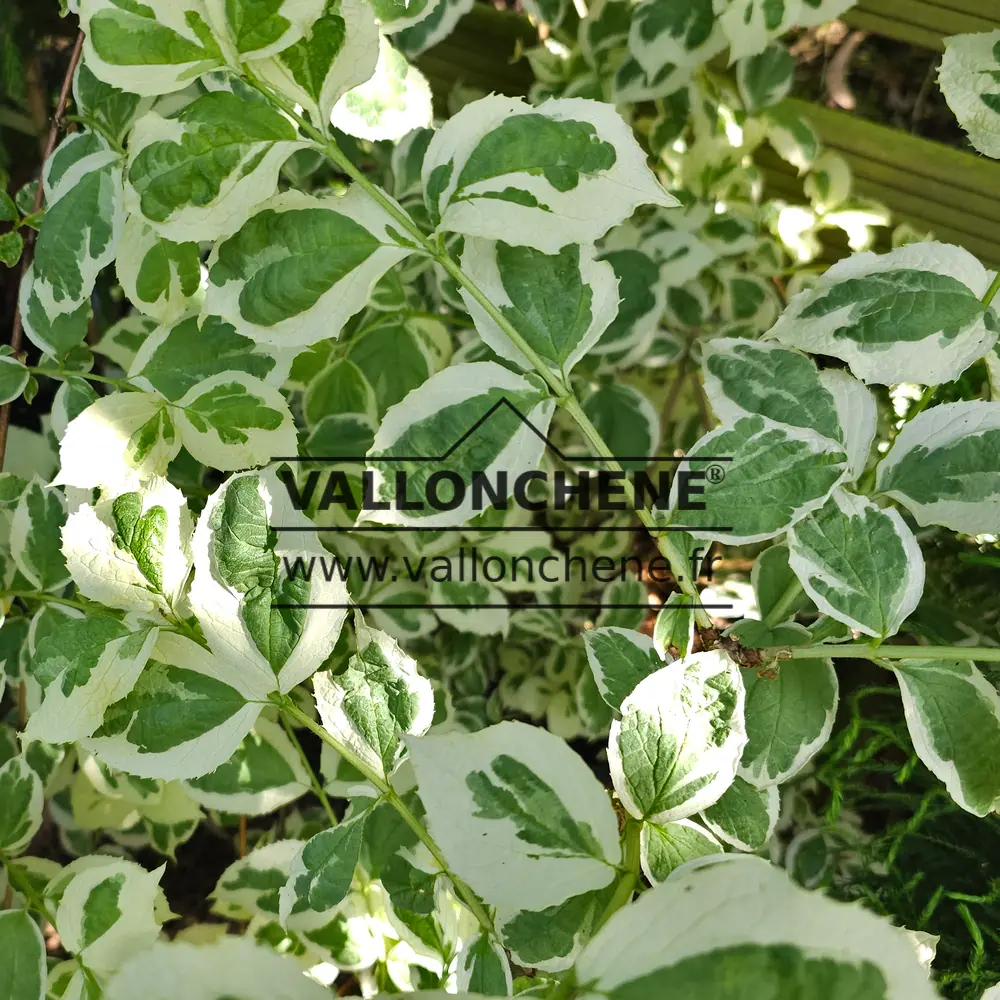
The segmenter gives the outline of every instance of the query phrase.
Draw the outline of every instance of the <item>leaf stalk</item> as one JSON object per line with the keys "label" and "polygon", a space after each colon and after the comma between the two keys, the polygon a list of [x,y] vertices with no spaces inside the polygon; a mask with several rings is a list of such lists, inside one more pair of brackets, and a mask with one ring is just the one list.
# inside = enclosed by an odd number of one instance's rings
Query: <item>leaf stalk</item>
{"label": "leaf stalk", "polygon": [[[310,122],[282,95],[248,73],[246,81],[297,124],[301,130],[313,140],[319,150],[345,174],[361,187],[408,235],[422,252],[427,254],[475,300],[533,366],[546,385],[611,471],[623,471],[621,466],[599,432],[588,418],[563,373],[554,371],[536,352],[510,321],[441,245],[432,241],[402,207],[380,187],[365,176],[344,153],[333,139]],[[669,564],[682,591],[696,603],[700,600],[696,586],[679,571],[687,562],[667,534],[661,533],[651,513],[645,508],[637,511],[638,518],[654,539],[659,550]],[[698,609],[695,613],[700,628],[711,628],[712,622],[706,610]],[[635,499],[631,484],[626,481],[626,495],[634,508]]]}

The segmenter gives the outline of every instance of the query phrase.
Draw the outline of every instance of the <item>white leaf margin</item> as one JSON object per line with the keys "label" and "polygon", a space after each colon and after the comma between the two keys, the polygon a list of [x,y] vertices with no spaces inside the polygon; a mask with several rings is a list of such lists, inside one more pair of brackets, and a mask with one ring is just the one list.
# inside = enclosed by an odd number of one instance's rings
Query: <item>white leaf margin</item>
{"label": "white leaf margin", "polygon": [[[422,178],[425,191],[434,169],[451,161],[455,167],[439,198],[442,230],[490,239],[507,238],[508,243],[516,240],[546,253],[555,253],[568,243],[591,244],[643,204],[671,208],[679,203],[656,180],[630,128],[611,105],[576,97],[548,100],[536,108],[518,99],[494,95],[468,104],[434,134],[423,161]],[[461,201],[451,203],[464,164],[482,139],[510,117],[533,113],[557,120],[584,121],[593,125],[599,138],[614,145],[617,159],[613,167],[595,178],[582,177],[571,191],[559,192],[543,177],[522,172],[508,173],[468,186]],[[482,196],[513,186],[530,193],[551,208],[552,212]]]}
{"label": "white leaf margin", "polygon": [[[618,912],[585,948],[576,965],[578,981],[590,984],[581,1000],[599,1000],[626,984],[692,957],[739,945],[761,946],[792,945],[813,958],[826,958],[856,966],[866,960],[882,971],[886,981],[886,1000],[934,1000],[937,994],[908,941],[890,923],[855,905],[837,902],[795,886],[786,874],[760,859],[745,855],[733,855],[684,866],[633,904]],[[649,927],[664,928],[660,934],[649,934]],[[678,912],[686,914],[683,922],[673,919]]]}
{"label": "white leaf margin", "polygon": [[[936,450],[949,447],[966,438],[1000,430],[1000,403],[988,403],[980,401],[966,401],[936,406],[922,412],[903,427],[886,456],[878,466],[876,489],[899,502],[911,512],[919,525],[940,524],[959,532],[975,535],[988,531],[1000,531],[1000,490],[981,500],[967,502],[962,499],[943,499],[928,503],[915,500],[900,490],[887,489],[891,472],[910,452],[918,448],[926,449],[928,464]],[[996,467],[983,473],[996,475]]]}
{"label": "white leaf margin", "polygon": [[[723,651],[716,650],[693,654],[667,665],[644,679],[621,704],[621,719],[613,720],[608,741],[608,760],[613,786],[624,808],[633,816],[661,825],[689,817],[715,803],[730,785],[736,775],[747,737],[744,717],[745,691],[738,665]],[[717,777],[696,791],[682,805],[645,816],[629,790],[618,740],[622,727],[622,722],[630,713],[654,709],[668,714],[679,706],[681,690],[685,687],[686,673],[692,665],[699,671],[693,681],[700,683],[720,673],[728,673],[733,681],[737,696],[728,734],[723,744],[710,754],[703,754],[698,766],[684,776],[683,783],[688,784],[714,770]],[[682,724],[687,730],[696,720],[682,714]],[[682,743],[677,753],[684,752]]]}
{"label": "white leaf margin", "polygon": [[211,551],[213,536],[210,520],[229,487],[238,479],[252,477],[258,478],[258,493],[264,504],[268,524],[297,529],[279,532],[275,552],[279,560],[279,572],[283,571],[285,557],[293,561],[298,555],[307,560],[313,557],[331,559],[330,553],[320,545],[310,520],[293,506],[284,487],[271,468],[256,472],[245,472],[231,477],[209,498],[196,526],[193,538],[194,576],[189,595],[190,604],[201,625],[209,645],[218,658],[236,667],[251,686],[252,698],[266,698],[273,691],[287,693],[307,678],[321,665],[335,645],[346,618],[349,598],[346,585],[338,579],[327,582],[321,573],[312,577],[308,604],[342,605],[340,609],[309,609],[298,643],[276,676],[270,664],[257,647],[240,613],[244,595],[222,583],[217,575]]}
{"label": "white leaf margin", "polygon": [[[454,871],[490,905],[509,910],[541,910],[579,894],[608,885],[621,858],[616,818],[606,792],[585,762],[560,739],[543,729],[518,722],[503,722],[473,734],[429,735],[405,740],[416,773],[420,795],[427,810],[429,829]],[[489,770],[494,758],[506,754],[515,758],[551,787],[573,819],[589,823],[606,859],[552,857],[542,848],[519,841],[513,821],[475,818],[478,808],[465,782],[468,775],[477,770]]]}
{"label": "white leaf margin", "polygon": [[863,519],[871,510],[888,520],[903,547],[905,555],[905,579],[892,581],[894,585],[902,582],[904,586],[895,593],[884,635],[880,635],[868,626],[846,614],[813,586],[812,579],[816,577],[841,590],[849,589],[847,582],[833,575],[827,567],[813,561],[807,554],[798,533],[806,518],[789,527],[787,535],[789,550],[789,564],[805,591],[821,612],[867,635],[882,639],[895,635],[919,603],[925,584],[925,564],[919,543],[897,510],[890,507],[882,508],[865,497],[837,488],[831,498],[842,515],[849,520]]}
{"label": "white leaf margin", "polygon": [[936,385],[955,379],[971,364],[989,352],[997,341],[997,332],[989,330],[982,316],[951,339],[946,339],[939,333],[917,341],[886,342],[867,349],[847,337],[837,338],[833,333],[854,307],[848,306],[822,317],[802,319],[800,314],[815,301],[828,293],[840,282],[901,269],[921,270],[949,276],[965,284],[977,298],[983,298],[994,276],[971,253],[957,246],[936,242],[907,244],[881,256],[871,252],[857,253],[834,264],[807,290],[793,296],[784,313],[765,336],[786,345],[815,353],[828,354],[846,361],[855,375],[867,384],[886,384],[910,381],[925,385]]}
{"label": "white leaf margin", "polygon": [[[517,393],[532,393],[542,397],[542,391],[536,384],[494,362],[473,362],[452,365],[433,375],[387,411],[375,437],[370,454],[392,454],[393,445],[413,424],[429,418],[446,407],[457,405],[496,389]],[[512,483],[521,472],[538,469],[547,446],[542,437],[547,433],[556,403],[552,398],[541,398],[525,416],[531,427],[522,424],[487,469],[481,470],[491,481],[498,472],[507,472]],[[399,509],[367,512],[366,521],[390,525],[417,525],[428,528],[448,527],[463,523],[479,513],[473,506],[472,490],[467,489],[463,503],[452,510],[416,518]],[[378,463],[371,467],[373,496],[379,496],[385,477]],[[441,442],[442,454],[457,442],[449,440]]]}
{"label": "white leaf margin", "polygon": [[213,250],[207,265],[210,276],[203,314],[220,316],[232,325],[238,333],[259,343],[288,348],[295,347],[304,348],[327,338],[336,338],[349,318],[367,305],[372,289],[388,269],[411,254],[413,249],[396,244],[386,229],[399,224],[355,185],[341,197],[318,198],[293,190],[275,196],[257,205],[253,214],[269,211],[280,213],[300,210],[319,209],[344,215],[372,233],[383,245],[348,275],[328,288],[310,308],[271,326],[261,326],[243,318],[240,307],[240,295],[247,282],[235,279],[219,286],[211,280],[211,272],[226,241],[220,241]]}
{"label": "white leaf margin", "polygon": [[161,632],[153,651],[153,659],[211,678],[229,686],[247,700],[247,704],[214,729],[163,751],[143,753],[126,739],[128,727],[120,734],[109,737],[91,737],[80,742],[84,749],[92,753],[107,766],[142,777],[168,780],[194,778],[211,772],[230,759],[261,713],[267,693],[255,678],[247,677],[237,664],[212,655],[197,643],[183,636]]}
{"label": "white leaf margin", "polygon": [[[591,321],[583,335],[563,362],[560,370],[564,377],[598,342],[618,313],[618,280],[611,265],[604,261],[597,260],[595,247],[580,246],[579,271],[582,282],[592,290]],[[466,239],[461,261],[462,270],[480,289],[497,308],[513,306],[504,285],[496,257],[496,242],[471,237]],[[499,356],[513,362],[525,370],[534,370],[534,364],[510,339],[479,303],[465,288],[460,288],[462,299],[483,341]]]}

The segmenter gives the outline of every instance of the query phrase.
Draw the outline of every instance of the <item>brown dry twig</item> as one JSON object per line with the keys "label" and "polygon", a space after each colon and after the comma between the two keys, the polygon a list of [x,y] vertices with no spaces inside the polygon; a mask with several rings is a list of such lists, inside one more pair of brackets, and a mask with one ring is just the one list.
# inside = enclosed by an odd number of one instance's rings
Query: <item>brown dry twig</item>
{"label": "brown dry twig", "polygon": [[848,82],[849,67],[856,50],[867,37],[864,31],[854,31],[840,46],[829,63],[826,74],[826,82],[829,99],[832,104],[845,110],[855,110],[857,102]]}
{"label": "brown dry twig", "polygon": [[[81,31],[77,37],[63,81],[58,104],[50,125],[49,133],[42,159],[42,168],[55,149],[71,91],[73,78],[82,53],[84,36]],[[10,416],[10,403],[0,407],[0,470],[2,470],[5,458]],[[10,345],[16,358],[21,354],[23,336],[23,324],[19,307],[15,307]],[[32,258],[35,240],[35,229],[28,228],[21,264],[19,284],[23,280]],[[33,208],[36,214],[41,210],[44,194],[40,178]]]}

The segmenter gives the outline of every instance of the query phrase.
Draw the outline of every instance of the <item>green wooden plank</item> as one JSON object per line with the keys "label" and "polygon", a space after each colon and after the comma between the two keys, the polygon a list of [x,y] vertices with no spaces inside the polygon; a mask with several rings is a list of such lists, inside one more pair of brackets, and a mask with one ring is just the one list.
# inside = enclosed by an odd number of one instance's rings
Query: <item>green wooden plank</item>
{"label": "green wooden plank", "polygon": [[[1000,235],[1000,198],[958,187],[945,180],[915,174],[904,166],[873,159],[847,150],[838,150],[848,163],[854,176],[883,186],[907,195],[917,196],[941,206],[943,210],[971,216],[994,228]],[[777,155],[763,151],[758,161],[770,166]]]}
{"label": "green wooden plank", "polygon": [[790,108],[811,122],[825,145],[838,151],[855,153],[873,161],[886,163],[900,167],[917,176],[944,181],[953,186],[995,198],[1000,197],[1000,163],[971,153],[949,147],[859,118],[847,112],[822,107],[795,99],[788,102]]}
{"label": "green wooden plank", "polygon": [[843,16],[843,20],[853,27],[863,31],[901,41],[916,47],[937,51],[944,51],[943,36],[938,32],[879,14],[856,9],[852,9]]}
{"label": "green wooden plank", "polygon": [[905,194],[917,196],[934,203],[946,210],[967,214],[988,224],[1000,234],[1000,199],[954,187],[946,181],[912,174],[900,168],[846,152],[845,156],[855,176]]}
{"label": "green wooden plank", "polygon": [[930,200],[899,191],[859,177],[855,184],[856,193],[883,203],[892,210],[894,220],[905,218],[922,220],[926,226],[941,237],[957,243],[977,255],[991,260],[1000,259],[1000,245],[996,238],[997,229],[991,222],[966,213],[955,213]]}
{"label": "green wooden plank", "polygon": [[859,0],[856,10],[884,16],[937,32],[943,37],[954,34],[991,31],[1000,28],[1000,23],[983,12],[968,13],[946,8],[934,0]]}
{"label": "green wooden plank", "polygon": [[996,23],[997,27],[1000,27],[1000,0],[930,0],[940,7],[968,14],[973,14],[990,19]]}
{"label": "green wooden plank", "polygon": [[[879,201],[891,209],[893,226],[906,222],[922,231],[932,231],[937,239],[964,247],[979,258],[985,265],[996,268],[1000,265],[1000,242],[995,229],[987,227],[976,230],[968,229],[976,223],[968,216],[954,217],[941,214],[933,203],[909,196],[897,196],[891,190],[859,179],[855,185],[856,194]],[[766,196],[796,202],[804,201],[801,178],[787,171],[787,164],[775,165],[770,162],[760,164],[764,179]],[[880,248],[883,252],[889,247],[885,240],[880,240]]]}
{"label": "green wooden plank", "polygon": [[[967,238],[1000,246],[1000,229],[989,219],[983,218],[971,211],[944,206],[933,199],[872,180],[856,172],[852,191],[859,197],[872,199],[885,205],[894,213],[904,213],[910,217],[920,218],[925,226],[940,229],[944,227]],[[757,163],[774,178],[784,176],[785,191],[792,190],[790,184],[794,182],[796,195],[801,191],[801,182],[794,172],[789,172],[787,165],[769,150],[759,150],[757,156]]]}
{"label": "green wooden plank", "polygon": [[940,51],[944,50],[944,39],[950,35],[1000,30],[1000,2],[996,0],[859,0],[859,4],[844,14],[843,19],[853,27],[920,47]]}

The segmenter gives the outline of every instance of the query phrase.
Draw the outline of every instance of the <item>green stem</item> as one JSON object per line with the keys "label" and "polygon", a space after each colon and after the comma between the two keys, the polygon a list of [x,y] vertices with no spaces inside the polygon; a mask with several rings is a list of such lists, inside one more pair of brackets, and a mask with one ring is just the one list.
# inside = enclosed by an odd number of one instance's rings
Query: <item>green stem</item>
{"label": "green stem", "polygon": [[642,823],[630,817],[626,822],[624,834],[623,857],[624,874],[607,906],[595,925],[593,933],[596,934],[618,910],[629,903],[638,881],[640,866],[640,842]]}
{"label": "green stem", "polygon": [[898,660],[904,659],[925,660],[1000,662],[1000,647],[940,646],[875,645],[859,644],[824,644],[804,646],[763,648],[757,651],[765,657],[775,657],[781,660],[827,658],[839,659]]}
{"label": "green stem", "polygon": [[569,1000],[575,995],[576,989],[576,979],[574,970],[571,968],[566,974],[564,978],[559,981],[554,991],[549,996],[548,1000]]}
{"label": "green stem", "polygon": [[23,896],[29,907],[37,912],[54,928],[56,927],[55,919],[42,898],[37,896],[30,882],[26,879],[22,880],[21,876],[16,866],[9,857],[0,852],[0,865],[6,870],[9,882],[12,888]]}
{"label": "green stem", "polygon": [[1000,291],[1000,271],[993,280],[989,288],[983,297],[982,300],[983,305],[988,308],[992,303],[994,299]]}
{"label": "green stem", "polygon": [[400,798],[395,791],[390,790],[386,797],[388,801],[425,846],[440,868],[452,882],[459,896],[478,921],[483,932],[489,936],[495,936],[493,922],[483,905],[473,891],[450,870],[446,859],[429,832]]}
{"label": "green stem", "polygon": [[23,217],[18,224],[18,228],[30,227],[37,230],[38,227],[45,214],[44,209]]}
{"label": "green stem", "polygon": [[938,386],[936,385],[926,387],[923,393],[913,406],[907,411],[905,419],[907,423],[911,421],[930,405],[936,395]]}
{"label": "green stem", "polygon": [[126,379],[122,379],[81,372],[69,371],[61,369],[53,369],[28,367],[28,371],[33,375],[48,377],[65,381],[71,378],[80,378],[85,380],[109,384],[124,389],[130,390],[134,388]]}
{"label": "green stem", "polygon": [[182,618],[172,614],[169,618],[171,630],[178,634],[190,639],[206,650],[211,651],[207,642],[204,638],[192,625]]}
{"label": "green stem", "polygon": [[340,149],[336,142],[304,118],[284,96],[251,77],[250,83],[289,116],[316,143],[320,150],[344,173],[356,183],[394,220],[422,251],[433,257],[451,277],[469,292],[529,360],[558,398],[569,391],[560,379],[537,354],[499,309],[462,271],[456,262],[427,237],[406,211],[378,185],[371,182]]}
{"label": "green stem", "polygon": [[474,323],[470,318],[453,313],[439,313],[424,311],[414,310],[401,313],[401,319],[431,320],[446,324],[470,329],[474,328]]}
{"label": "green stem", "polygon": [[375,771],[347,745],[341,743],[295,704],[290,697],[276,695],[271,698],[282,714],[288,716],[309,730],[323,742],[339,753],[371,783],[375,786],[381,795],[387,796],[392,788],[383,777]]}
{"label": "green stem", "polygon": [[308,759],[291,723],[284,713],[280,713],[280,718],[285,731],[296,750],[300,758],[302,765],[309,777],[314,793],[321,803],[332,826],[338,826],[338,820],[323,786],[320,780]]}
{"label": "green stem", "polygon": [[94,610],[95,605],[53,595],[45,593],[28,591],[2,591],[0,595],[0,599],[5,600],[11,599],[34,600],[40,602],[61,605],[89,612]]}
{"label": "green stem", "polygon": [[[401,228],[421,251],[431,256],[483,309],[489,317],[530,362],[558,401],[573,418],[588,441],[604,459],[611,471],[623,471],[600,434],[587,417],[562,373],[554,371],[536,352],[504,314],[447,253],[430,240],[402,207],[352,163],[335,142],[300,114],[283,95],[249,75],[247,81],[293,120],[300,128],[335,165],[363,189]],[[642,523],[653,536],[661,553],[670,565],[684,593],[696,603],[700,599],[694,582],[683,577],[679,571],[687,562],[666,533],[660,533],[653,517],[645,508],[636,512]],[[712,624],[708,613],[699,609],[695,617],[702,628],[710,628]],[[632,493],[631,502],[634,507],[634,491],[626,480],[626,496]]]}
{"label": "green stem", "polygon": [[433,838],[400,798],[382,775],[376,772],[349,747],[343,744],[300,709],[286,696],[277,696],[274,701],[283,716],[287,715],[315,734],[318,738],[340,754],[372,783],[423,843],[443,872],[452,882],[458,895],[476,918],[485,934],[495,937],[493,923],[482,904],[469,887],[449,869],[447,862]]}
{"label": "green stem", "polygon": [[[679,571],[679,567],[686,567],[687,561],[684,556],[677,548],[669,532],[663,530],[648,510],[640,507],[635,513],[656,543],[657,548],[673,569],[675,578],[683,593],[695,603],[699,603],[700,596],[693,580]],[[589,443],[611,471],[620,472],[624,470],[598,431],[588,417],[576,397],[572,395],[560,401],[564,408],[578,425]],[[631,507],[636,508],[634,488],[627,476],[622,483],[627,502]],[[712,628],[711,618],[705,610],[700,608],[695,611],[696,622],[703,628]]]}
{"label": "green stem", "polygon": [[765,616],[764,623],[767,627],[772,628],[777,625],[781,624],[787,620],[792,609],[803,593],[803,588],[798,578],[794,577],[769,613]]}

